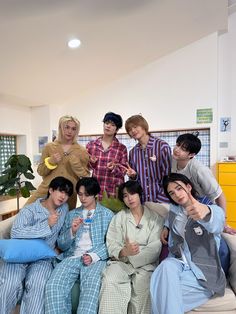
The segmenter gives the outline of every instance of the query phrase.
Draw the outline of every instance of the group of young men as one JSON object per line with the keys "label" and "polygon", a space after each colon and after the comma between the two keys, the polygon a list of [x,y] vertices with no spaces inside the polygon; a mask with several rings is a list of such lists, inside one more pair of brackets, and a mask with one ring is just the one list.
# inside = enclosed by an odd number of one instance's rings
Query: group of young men
{"label": "group of young men", "polygon": [[[97,313],[99,305],[100,278],[109,257],[105,242],[107,230],[113,216],[113,212],[97,203],[97,194],[100,201],[105,190],[108,195],[116,196],[118,186],[124,182],[126,174],[132,180],[136,180],[143,189],[142,202],[148,201],[164,204],[174,200],[178,205],[180,200],[173,197],[168,189],[164,190],[163,179],[173,173],[184,175],[190,180],[199,197],[206,197],[212,202],[220,206],[222,212],[226,210],[226,202],[222,190],[210,170],[193,157],[201,150],[201,142],[197,135],[187,133],[178,136],[172,156],[169,144],[151,135],[147,121],[140,115],[133,116],[126,120],[125,129],[130,136],[138,142],[129,153],[129,159],[126,147],[116,139],[116,134],[122,126],[122,116],[109,111],[104,117],[104,129],[103,136],[87,144],[87,151],[89,155],[89,166],[92,171],[92,177],[86,177],[79,180],[75,188],[81,202],[81,206],[68,212],[67,201],[73,193],[73,184],[67,179],[63,177],[55,177],[49,185],[47,198],[40,198],[35,202],[24,207],[17,216],[14,222],[11,233],[11,238],[41,238],[50,246],[59,250],[58,261],[53,271],[52,260],[41,260],[24,264],[0,262],[0,308],[3,313],[10,314],[20,299],[21,305],[21,313],[71,313],[71,296],[70,292],[76,280],[80,278],[80,295],[77,313]],[[189,215],[200,224],[207,217],[207,222],[215,217],[213,208],[208,211],[204,207],[206,214],[203,218]],[[152,292],[153,314],[165,314],[156,308],[158,297],[153,283]],[[185,261],[182,254],[182,263],[188,271],[193,271],[190,264]],[[225,226],[225,232],[235,233],[230,227]],[[186,241],[184,234],[177,234],[183,238],[182,244]],[[208,293],[206,299],[211,297],[212,293]],[[174,259],[180,256],[173,254]],[[194,203],[198,209],[200,204]],[[174,223],[170,228],[175,229]],[[218,219],[224,219],[224,215]],[[204,275],[201,280],[205,280]]]}

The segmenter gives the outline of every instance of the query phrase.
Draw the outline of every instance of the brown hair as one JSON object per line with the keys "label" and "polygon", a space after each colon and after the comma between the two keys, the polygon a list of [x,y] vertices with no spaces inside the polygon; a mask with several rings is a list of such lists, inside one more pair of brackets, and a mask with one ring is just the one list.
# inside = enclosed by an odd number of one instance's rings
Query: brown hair
{"label": "brown hair", "polygon": [[80,123],[78,119],[74,117],[67,115],[63,116],[59,119],[58,131],[58,135],[57,140],[60,142],[62,142],[63,136],[63,128],[66,123],[71,121],[75,123],[76,125],[76,131],[77,131],[73,140],[73,143],[76,143],[80,128]]}
{"label": "brown hair", "polygon": [[126,120],[125,125],[126,132],[129,134],[129,130],[130,131],[132,127],[139,126],[141,126],[146,132],[148,135],[149,127],[149,126],[146,120],[140,115],[133,115]]}

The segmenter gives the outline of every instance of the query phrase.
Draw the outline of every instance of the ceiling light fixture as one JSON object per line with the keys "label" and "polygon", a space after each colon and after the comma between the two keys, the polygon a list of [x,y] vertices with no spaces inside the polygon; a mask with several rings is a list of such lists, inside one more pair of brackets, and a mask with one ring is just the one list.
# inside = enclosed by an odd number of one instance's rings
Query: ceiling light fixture
{"label": "ceiling light fixture", "polygon": [[76,49],[77,48],[81,45],[81,41],[79,39],[75,38],[74,38],[68,41],[68,47],[72,49]]}

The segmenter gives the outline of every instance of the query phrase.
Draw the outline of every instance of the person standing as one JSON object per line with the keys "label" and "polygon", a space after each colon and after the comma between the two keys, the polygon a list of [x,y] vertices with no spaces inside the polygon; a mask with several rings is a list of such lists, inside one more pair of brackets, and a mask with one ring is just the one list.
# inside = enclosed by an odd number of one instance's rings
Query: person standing
{"label": "person standing", "polygon": [[136,179],[141,185],[143,190],[142,201],[144,202],[148,201],[162,203],[170,202],[163,191],[162,182],[164,176],[170,174],[171,164],[171,149],[168,143],[158,138],[152,136],[149,132],[149,126],[146,120],[140,115],[133,115],[126,120],[125,125],[126,130],[130,137],[138,141],[138,143],[133,147],[129,153],[129,166],[127,170],[127,175],[132,179]]}
{"label": "person standing", "polygon": [[56,140],[46,145],[43,150],[40,163],[37,170],[40,176],[42,176],[43,180],[36,191],[28,200],[26,204],[34,202],[37,198],[45,196],[47,193],[48,185],[52,179],[58,176],[62,176],[70,180],[74,186],[74,190],[73,195],[68,199],[69,208],[72,209],[76,208],[77,196],[75,186],[79,178],[80,177],[89,175],[88,166],[88,162],[89,158],[85,148],[77,143],[77,139],[80,126],[80,122],[74,117],[66,115],[66,116],[61,117],[59,121],[58,136]]}
{"label": "person standing", "polygon": [[[184,174],[190,179],[194,186],[199,196],[206,196],[214,203],[215,203],[223,209],[227,218],[226,207],[226,199],[224,194],[219,184],[213,174],[210,168],[205,165],[195,158],[201,149],[201,141],[197,135],[189,133],[185,133],[178,136],[176,140],[176,144],[173,150],[172,163],[172,172]],[[231,234],[236,234],[236,230],[225,223],[224,232]]]}
{"label": "person standing", "polygon": [[113,112],[109,112],[105,114],[103,121],[103,135],[95,140],[89,142],[86,147],[90,157],[89,162],[90,169],[92,170],[92,176],[97,178],[98,181],[101,188],[99,195],[99,200],[101,200],[104,190],[108,194],[106,195],[116,197],[117,191],[116,193],[117,188],[120,184],[124,182],[124,178],[127,168],[128,157],[127,156],[127,150],[126,146],[119,142],[116,136],[117,132],[122,126],[123,122],[121,116]]}

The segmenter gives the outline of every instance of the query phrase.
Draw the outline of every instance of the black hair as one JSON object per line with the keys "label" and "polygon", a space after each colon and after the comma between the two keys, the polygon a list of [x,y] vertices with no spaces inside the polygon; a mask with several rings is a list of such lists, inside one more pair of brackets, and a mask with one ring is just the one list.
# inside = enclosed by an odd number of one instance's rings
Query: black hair
{"label": "black hair", "polygon": [[96,196],[100,191],[101,190],[97,178],[93,177],[84,177],[80,179],[79,180],[76,185],[76,191],[78,195],[79,191],[79,190],[81,186],[84,186],[86,193],[91,196]]}
{"label": "black hair", "polygon": [[171,197],[168,192],[168,187],[169,183],[179,181],[183,182],[186,186],[188,183],[191,187],[192,188],[191,191],[192,196],[195,198],[197,197],[197,192],[194,187],[192,183],[189,179],[189,178],[182,174],[178,173],[170,173],[169,175],[165,176],[164,175],[163,182],[163,188],[166,195],[172,204],[178,205]]}
{"label": "black hair", "polygon": [[48,188],[47,198],[49,198],[50,194],[49,191],[50,187],[54,192],[54,190],[58,190],[62,192],[62,191],[66,193],[69,197],[73,194],[73,185],[71,181],[66,178],[62,176],[58,176],[58,177],[53,178],[49,185]]}
{"label": "black hair", "polygon": [[117,130],[121,128],[123,124],[123,122],[122,117],[118,114],[111,112],[107,112],[109,113],[106,113],[103,119],[103,121],[104,123],[108,121],[112,121],[116,126]]}
{"label": "black hair", "polygon": [[194,134],[190,133],[187,133],[179,135],[176,141],[176,144],[181,147],[185,150],[190,153],[198,154],[201,148],[201,141],[198,137],[198,133]]}
{"label": "black hair", "polygon": [[124,196],[124,190],[126,187],[127,192],[131,194],[135,194],[138,193],[140,198],[141,198],[143,190],[141,186],[138,182],[133,180],[130,180],[126,182],[121,184],[118,189],[118,199],[123,202]]}

